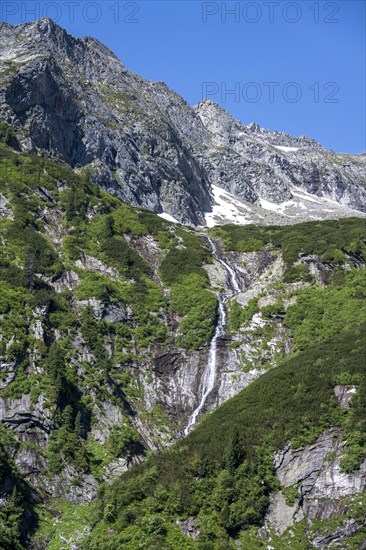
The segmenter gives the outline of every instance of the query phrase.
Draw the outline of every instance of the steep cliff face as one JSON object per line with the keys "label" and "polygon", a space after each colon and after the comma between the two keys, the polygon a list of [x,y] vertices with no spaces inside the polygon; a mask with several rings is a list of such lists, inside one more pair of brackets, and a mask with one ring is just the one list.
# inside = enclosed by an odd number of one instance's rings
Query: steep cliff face
{"label": "steep cliff face", "polygon": [[293,451],[289,445],[276,455],[275,462],[277,475],[283,490],[273,494],[265,525],[260,533],[264,539],[274,537],[275,542],[274,549],[279,544],[278,535],[282,536],[282,545],[286,539],[289,543],[301,533],[304,541],[308,541],[313,548],[336,547],[351,547],[350,539],[357,540],[357,536],[363,532],[366,524],[364,515],[366,479],[366,461],[363,461],[358,469],[351,473],[345,473],[341,467],[341,458],[346,448],[339,430],[332,428],[324,432],[313,445]]}
{"label": "steep cliff face", "polygon": [[210,209],[209,185],[206,175],[188,148],[190,135],[199,140],[206,134],[199,119],[182,99],[162,84],[148,82],[127,70],[110,51],[96,40],[89,38],[81,40],[72,37],[47,18],[38,22],[12,27],[4,23],[1,29],[1,74],[3,81],[1,104],[1,118],[20,131],[23,145],[32,151],[45,150],[51,157],[60,158],[71,166],[88,168],[97,182],[134,206],[142,205],[158,212],[166,211],[181,221],[198,225],[204,223],[203,212]]}
{"label": "steep cliff face", "polygon": [[[52,158],[61,159],[73,167],[89,172],[93,179],[109,191],[134,206],[144,206],[158,213],[165,212],[180,222],[201,225],[225,220],[240,223],[291,223],[313,218],[331,218],[351,215],[352,211],[365,212],[365,156],[343,155],[327,151],[314,141],[305,137],[295,138],[283,133],[265,131],[256,125],[244,126],[212,101],[204,101],[193,109],[178,95],[161,82],[150,82],[127,70],[108,48],[92,38],[75,39],[47,18],[15,27],[3,23],[0,30],[0,76],[1,80],[0,107],[1,119],[13,126],[24,150],[43,151]],[[222,205],[217,196],[217,189],[224,189],[231,194]],[[240,204],[230,213],[230,204],[235,196]],[[207,216],[213,209],[213,215],[208,223]]]}

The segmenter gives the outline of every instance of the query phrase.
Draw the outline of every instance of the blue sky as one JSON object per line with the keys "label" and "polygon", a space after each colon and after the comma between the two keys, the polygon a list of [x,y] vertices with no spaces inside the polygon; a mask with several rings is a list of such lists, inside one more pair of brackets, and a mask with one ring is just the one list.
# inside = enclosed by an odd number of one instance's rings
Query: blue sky
{"label": "blue sky", "polygon": [[359,153],[365,151],[365,3],[361,1],[300,1],[296,2],[273,0],[233,2],[169,1],[127,1],[104,0],[100,2],[84,1],[18,1],[3,0],[0,8],[1,19],[13,23],[28,21],[47,14],[75,36],[93,35],[110,47],[128,68],[148,79],[164,81],[193,105],[205,97],[214,99],[245,124],[256,120],[262,127],[289,132],[294,135],[304,134],[315,138],[329,148],[340,152]]}

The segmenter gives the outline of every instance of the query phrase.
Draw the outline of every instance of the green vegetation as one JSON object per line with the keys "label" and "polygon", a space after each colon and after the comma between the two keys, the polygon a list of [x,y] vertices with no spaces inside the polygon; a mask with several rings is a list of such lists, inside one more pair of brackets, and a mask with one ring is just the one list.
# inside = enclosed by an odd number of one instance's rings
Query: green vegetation
{"label": "green vegetation", "polygon": [[[315,343],[324,341],[355,325],[366,321],[366,268],[339,272],[335,271],[328,286],[314,285],[296,290],[282,286],[282,290],[272,289],[276,296],[276,302],[262,307],[258,305],[259,297],[251,299],[245,307],[241,307],[235,300],[230,304],[229,321],[230,330],[236,332],[250,324],[254,314],[260,312],[264,320],[270,320],[279,316],[283,318],[284,326],[289,329],[292,339],[292,348],[293,352],[303,351]],[[296,297],[295,303],[286,309],[284,305],[284,299]],[[271,287],[267,292],[271,293]]]}
{"label": "green vegetation", "polygon": [[208,282],[208,277],[207,272],[201,267],[205,263],[211,263],[212,259],[209,250],[202,244],[202,240],[193,234],[178,229],[176,233],[180,241],[178,245],[170,249],[170,250],[161,263],[160,270],[162,278],[167,284],[173,284],[178,282],[188,275],[193,273],[199,276]]}
{"label": "green vegetation", "polygon": [[[363,449],[354,461],[353,467],[366,456],[366,391],[364,361],[366,350],[365,334],[366,324],[339,335],[296,356],[259,378],[238,395],[204,418],[200,425],[183,441],[176,443],[171,449],[150,457],[144,465],[132,469],[111,487],[105,487],[100,494],[94,529],[80,547],[87,549],[102,546],[111,550],[119,548],[154,547],[175,548],[176,540],[183,546],[212,549],[235,548],[234,539],[238,537],[250,539],[251,528],[260,525],[268,505],[269,492],[279,487],[273,471],[272,452],[280,448],[290,439],[295,447],[314,442],[324,429],[332,425],[342,425],[345,439],[351,439],[351,448],[356,444]],[[358,379],[357,396],[348,411],[339,408],[333,392],[334,380],[345,373],[354,380]],[[194,515],[201,534],[196,542],[184,538],[175,526],[176,517],[183,519]],[[359,438],[355,444],[355,432]]]}
{"label": "green vegetation", "polygon": [[40,521],[40,525],[34,538],[34,546],[45,547],[49,550],[65,550],[65,540],[68,545],[76,542],[82,535],[88,527],[89,523],[91,509],[91,505],[81,505],[73,504],[65,500],[57,499],[53,499],[48,502],[47,508],[41,504],[36,507],[36,511]]}
{"label": "green vegetation", "polygon": [[347,261],[352,263],[352,256],[366,261],[366,246],[365,241],[366,219],[353,218],[320,222],[307,222],[290,226],[273,226],[269,227],[248,225],[244,226],[228,225],[210,230],[213,235],[223,240],[226,250],[235,250],[241,252],[250,252],[268,249],[281,250],[286,266],[286,271],[284,277],[284,282],[291,282],[301,280],[312,281],[304,265],[296,263],[301,256],[317,255],[323,263],[341,264]]}
{"label": "green vegetation", "polygon": [[290,329],[293,340],[294,351],[301,351],[316,343],[337,335],[344,330],[349,329],[356,324],[366,321],[366,268],[344,272],[342,286],[334,281],[325,289],[320,286],[306,288],[298,293],[296,303],[288,308],[284,320],[285,325]]}
{"label": "green vegetation", "polygon": [[189,349],[196,349],[205,344],[211,339],[214,329],[214,324],[216,316],[217,300],[214,294],[208,289],[209,283],[207,272],[203,269],[202,264],[213,262],[208,250],[202,243],[201,239],[190,233],[178,229],[177,234],[180,244],[171,248],[161,263],[160,270],[163,281],[171,286],[171,302],[174,312],[183,317],[178,338],[178,344]]}
{"label": "green vegetation", "polygon": [[181,345],[190,349],[196,349],[207,342],[211,338],[213,333],[216,314],[217,301],[215,295],[211,292],[207,290],[207,282],[199,275],[191,273],[172,286],[171,295],[171,301],[173,309],[181,316],[183,316],[183,320],[180,326],[180,332],[178,342]]}
{"label": "green vegetation", "polygon": [[28,533],[31,533],[37,526],[37,517],[34,511],[34,496],[32,499],[32,491],[16,467],[14,457],[20,446],[11,430],[2,424],[0,424],[0,486],[6,490],[2,489],[2,497],[0,503],[0,535],[1,547],[5,550],[21,550],[24,546]]}
{"label": "green vegetation", "polygon": [[252,298],[245,307],[241,307],[236,300],[233,300],[230,305],[229,316],[229,327],[232,331],[236,332],[245,324],[251,321],[252,317],[259,311],[258,306],[258,298]]}
{"label": "green vegetation", "polygon": [[[7,216],[0,219],[0,357],[7,367],[1,375],[0,397],[14,399],[30,394],[31,409],[41,400],[52,425],[48,446],[42,449],[17,440],[11,430],[0,425],[0,485],[6,485],[0,504],[0,545],[9,548],[29,547],[29,535],[37,526],[37,513],[42,524],[39,534],[42,544],[51,536],[50,549],[63,548],[61,536],[72,542],[76,530],[83,531],[93,513],[94,528],[82,548],[183,548],[220,549],[234,548],[238,536],[253,549],[253,528],[260,526],[268,506],[270,492],[278,488],[271,453],[290,439],[294,447],[311,442],[329,425],[339,425],[348,444],[340,465],[346,473],[356,469],[366,454],[366,395],[362,339],[364,328],[357,328],[365,319],[365,269],[353,269],[365,260],[364,219],[299,225],[289,228],[224,227],[212,230],[230,249],[245,252],[256,250],[282,251],[286,266],[285,283],[312,281],[304,264],[297,264],[302,255],[316,255],[333,269],[328,287],[284,284],[274,290],[275,300],[260,308],[259,298],[253,298],[244,309],[232,301],[229,319],[232,334],[242,331],[259,311],[267,324],[260,329],[264,347],[273,334],[271,323],[280,317],[292,337],[294,356],[258,380],[203,421],[189,437],[160,454],[149,455],[145,464],[133,468],[113,486],[103,486],[94,511],[54,500],[50,511],[36,505],[37,498],[15,467],[17,452],[29,448],[47,464],[44,474],[53,482],[68,468],[76,474],[72,482],[77,487],[82,477],[91,473],[102,484],[107,466],[118,458],[137,463],[147,451],[135,423],[136,414],[158,433],[163,446],[173,421],[159,401],[152,410],[146,412],[140,375],[152,380],[152,358],[177,346],[193,351],[207,344],[213,334],[218,303],[204,266],[213,260],[199,232],[169,223],[144,209],[133,209],[89,182],[87,168],[83,176],[41,157],[15,152],[15,137],[7,125],[0,125],[0,192],[10,202]],[[338,382],[358,389],[349,409],[340,411],[332,390]],[[105,411],[105,404],[114,407],[105,442],[101,444],[92,429]],[[194,516],[200,535],[196,542],[184,536],[176,522]],[[62,514],[62,529],[52,518]],[[286,308],[288,300],[296,297],[296,302]]]}

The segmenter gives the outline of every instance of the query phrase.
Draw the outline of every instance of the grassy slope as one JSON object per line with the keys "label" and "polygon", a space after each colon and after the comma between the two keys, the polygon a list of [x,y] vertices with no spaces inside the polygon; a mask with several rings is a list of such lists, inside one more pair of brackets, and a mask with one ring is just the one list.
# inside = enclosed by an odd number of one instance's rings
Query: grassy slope
{"label": "grassy slope", "polygon": [[[234,548],[232,537],[237,537],[240,530],[260,525],[268,503],[269,492],[277,487],[270,459],[272,451],[280,449],[289,438],[295,446],[313,442],[324,429],[332,425],[342,425],[345,438],[354,438],[358,433],[359,449],[350,449],[357,457],[354,468],[365,455],[366,431],[366,380],[364,359],[366,355],[365,325],[361,325],[294,357],[261,377],[235,397],[207,416],[189,436],[164,453],[154,456],[144,465],[129,472],[111,487],[107,487],[100,497],[96,527],[82,548],[94,549],[101,545],[106,548],[177,548],[186,543],[186,548]],[[342,377],[357,385],[358,393],[349,412],[342,411],[337,405],[333,390],[334,386]],[[191,515],[197,515],[202,537],[195,543],[180,536],[174,523],[177,517],[185,518]],[[158,530],[150,529],[148,520]]]}
{"label": "grassy slope", "polygon": [[[128,207],[65,167],[35,156],[20,154],[0,143],[0,192],[10,200],[14,219],[0,219],[0,276],[1,282],[0,309],[3,339],[0,343],[0,354],[8,361],[18,358],[17,377],[0,395],[15,398],[30,392],[34,403],[41,392],[46,395],[58,425],[47,453],[51,475],[69,462],[81,472],[90,470],[98,477],[102,478],[102,467],[106,460],[135,452],[138,442],[129,425],[115,431],[101,452],[88,437],[92,392],[97,392],[97,399],[110,399],[127,413],[126,402],[136,403],[139,398],[128,368],[132,361],[148,359],[152,350],[171,346],[171,335],[166,329],[166,316],[170,308],[183,317],[177,342],[190,350],[208,341],[213,331],[216,301],[209,289],[207,276],[201,265],[212,260],[196,233],[171,225],[149,212]],[[318,402],[317,386],[307,396],[310,414],[308,419],[294,417],[291,421],[295,433],[282,433],[287,411],[271,394],[271,406],[258,416],[256,407],[261,398],[253,386],[246,395],[249,401],[242,412],[236,400],[206,419],[187,441],[176,446],[170,452],[127,475],[137,487],[135,496],[127,495],[127,506],[119,484],[100,503],[109,525],[117,518],[116,531],[127,537],[129,546],[169,544],[179,548],[192,545],[173,525],[175,517],[201,512],[202,545],[210,537],[218,544],[237,532],[244,517],[246,526],[259,523],[268,501],[258,485],[258,468],[264,468],[266,491],[275,486],[269,458],[269,451],[280,442],[273,440],[272,419],[279,416],[278,439],[296,435],[299,441],[311,440],[330,420],[311,411]],[[301,252],[321,254],[324,262],[343,263],[349,253],[364,258],[365,220],[343,220],[282,228],[242,228],[232,227],[214,230],[216,236],[223,237],[229,249],[281,248],[288,266],[288,280],[308,279],[308,274],[293,266]],[[0,523],[14,525],[27,501],[30,489],[22,485],[11,458],[19,444],[4,432],[0,447],[0,460],[4,469],[11,468],[15,479],[19,479],[18,492],[3,513]],[[74,299],[85,300],[93,297],[101,300],[106,308],[111,303],[123,309],[128,305],[133,313],[133,321],[115,326],[96,320],[88,308],[75,314]],[[169,301],[157,283],[149,263],[127,244],[124,235],[133,239],[151,235],[157,241],[163,261],[160,266],[160,278],[170,290]],[[76,262],[85,252],[116,268],[118,275],[115,279],[76,267]],[[74,270],[82,282],[73,292],[55,293],[47,280],[56,278],[65,270]],[[79,332],[96,360],[81,366],[69,360],[75,357],[72,341]],[[34,320],[36,307],[46,307],[45,340],[35,340],[28,328]],[[355,300],[340,281],[341,298],[334,297],[329,313]],[[240,497],[232,493],[236,475],[247,481],[248,490],[241,490],[246,500],[230,508]],[[346,309],[347,326],[353,326],[363,319],[354,306]],[[301,398],[304,381],[296,378],[286,399]],[[319,373],[323,372],[323,363],[331,349],[320,348],[316,359]],[[30,373],[30,351],[36,353],[42,373]],[[260,449],[255,449],[252,442],[262,429],[269,437]],[[363,439],[355,447],[348,463],[354,467],[363,448]],[[301,324],[301,308],[294,308],[291,323],[295,331]],[[334,332],[320,331],[319,341],[339,333],[343,323],[335,323]],[[1,534],[14,544],[20,534],[12,527]],[[62,246],[53,246],[49,229],[62,236]],[[262,421],[257,432],[252,432],[246,416]],[[111,359],[106,352],[105,344],[114,341],[116,353]],[[205,505],[204,498],[215,493],[216,503]],[[249,460],[235,473],[243,452]],[[243,415],[245,429],[235,421],[236,413]],[[314,335],[310,330],[305,344],[299,350],[307,348]],[[338,363],[347,380],[354,375]],[[217,512],[225,508],[225,519],[217,521]],[[6,130],[4,139],[12,145],[11,131]],[[53,344],[56,329],[61,337],[57,344]],[[98,536],[93,534],[91,544],[98,544]],[[310,296],[322,291],[309,288]],[[224,452],[228,442],[233,453]],[[218,522],[218,531],[209,525]],[[123,396],[122,402],[115,399],[117,394]],[[195,483],[197,476],[204,481]],[[224,462],[216,459],[225,456]]]}

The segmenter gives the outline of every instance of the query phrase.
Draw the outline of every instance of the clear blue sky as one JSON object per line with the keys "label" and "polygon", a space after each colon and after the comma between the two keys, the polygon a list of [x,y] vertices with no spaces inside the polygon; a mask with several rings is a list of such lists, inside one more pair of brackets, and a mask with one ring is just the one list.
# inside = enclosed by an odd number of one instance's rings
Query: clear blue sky
{"label": "clear blue sky", "polygon": [[1,19],[13,23],[28,21],[47,14],[75,36],[93,35],[110,47],[128,68],[148,79],[164,81],[193,105],[204,97],[211,97],[244,123],[255,121],[264,127],[288,132],[294,135],[304,134],[313,137],[332,150],[355,153],[365,152],[365,2],[349,0],[332,2],[328,1],[302,0],[295,2],[273,0],[233,2],[169,1],[127,1],[104,0],[100,2],[78,1],[14,1],[3,0],[0,9]]}

